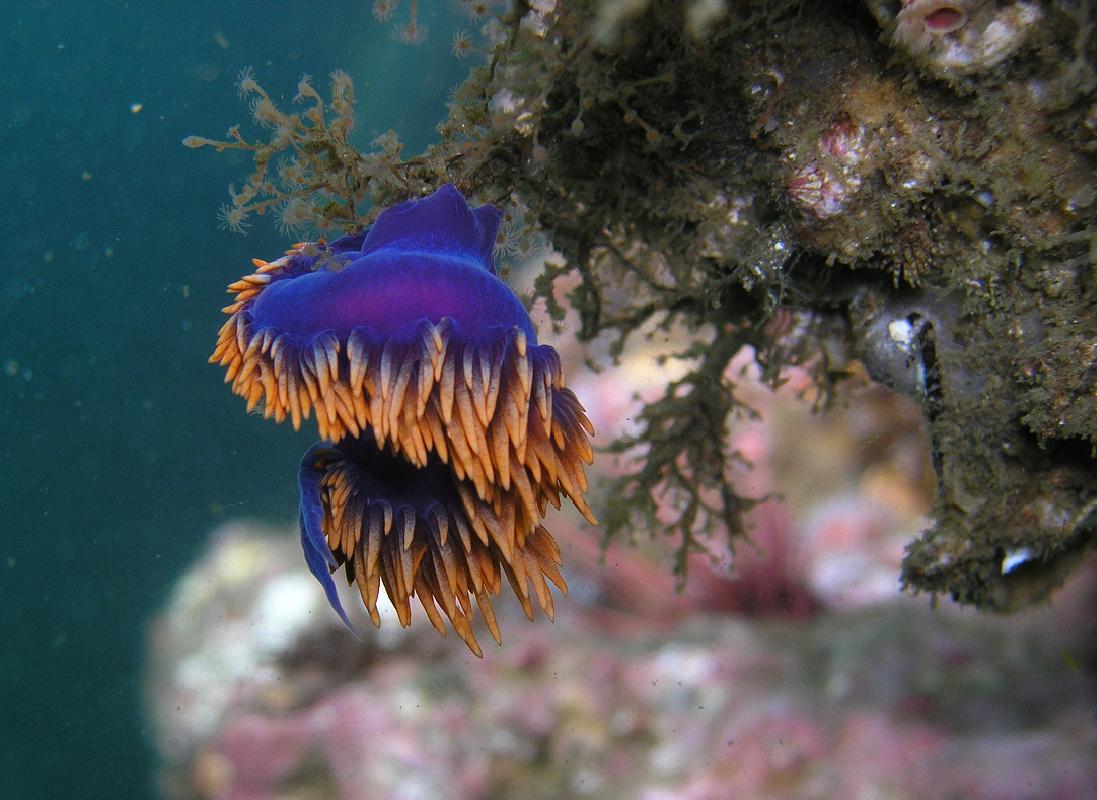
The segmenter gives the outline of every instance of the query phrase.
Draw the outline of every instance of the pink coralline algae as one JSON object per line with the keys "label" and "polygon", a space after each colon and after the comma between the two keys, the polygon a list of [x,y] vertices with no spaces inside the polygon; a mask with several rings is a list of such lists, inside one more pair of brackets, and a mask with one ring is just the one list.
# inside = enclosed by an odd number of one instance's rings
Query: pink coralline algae
{"label": "pink coralline algae", "polygon": [[[356,643],[340,634],[319,587],[299,578],[293,539],[239,526],[218,536],[212,550],[181,583],[155,629],[147,689],[164,797],[237,800],[292,797],[488,799],[569,797],[720,800],[727,798],[851,798],[1009,800],[1083,797],[1097,781],[1097,725],[1076,699],[1094,690],[1093,677],[1062,656],[1081,653],[1093,636],[1091,572],[1060,596],[1060,607],[1006,620],[931,611],[910,600],[801,620],[768,622],[684,609],[673,627],[660,632],[626,605],[612,610],[583,599],[592,573],[575,577],[575,601],[560,611],[561,624],[518,626],[503,648],[484,660],[472,659],[457,639],[438,640],[426,623],[388,630],[397,638]],[[303,611],[280,629],[281,612],[297,603]],[[517,602],[499,604],[502,618],[522,614]]]}

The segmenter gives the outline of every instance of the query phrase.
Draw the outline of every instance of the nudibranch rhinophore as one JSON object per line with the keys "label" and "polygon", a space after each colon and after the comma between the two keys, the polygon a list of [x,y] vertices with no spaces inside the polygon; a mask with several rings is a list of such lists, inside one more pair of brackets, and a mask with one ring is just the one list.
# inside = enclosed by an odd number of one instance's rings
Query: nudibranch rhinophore
{"label": "nudibranch rhinophore", "polygon": [[404,626],[410,625],[412,596],[417,598],[434,627],[445,634],[439,608],[472,651],[482,655],[472,628],[474,600],[495,642],[501,641],[491,599],[501,591],[503,572],[528,617],[533,618],[531,592],[550,620],[554,611],[548,581],[566,593],[558,544],[541,523],[549,503],[558,508],[565,495],[592,524],[584,465],[592,463],[592,426],[575,394],[565,386],[559,356],[551,346],[540,344],[526,308],[497,274],[491,257],[501,213],[490,205],[471,208],[458,190],[447,184],[425,199],[404,202],[383,211],[367,232],[324,243],[297,245],[273,262],[254,261],[256,270],[228,287],[236,295],[210,361],[225,366],[233,391],[279,423],[288,418],[296,428],[313,413],[322,439],[304,455],[299,472],[301,540],[307,565],[323,587],[332,607],[353,631],[331,575],[341,566],[357,586],[373,623],[379,626],[378,595],[382,584]]}

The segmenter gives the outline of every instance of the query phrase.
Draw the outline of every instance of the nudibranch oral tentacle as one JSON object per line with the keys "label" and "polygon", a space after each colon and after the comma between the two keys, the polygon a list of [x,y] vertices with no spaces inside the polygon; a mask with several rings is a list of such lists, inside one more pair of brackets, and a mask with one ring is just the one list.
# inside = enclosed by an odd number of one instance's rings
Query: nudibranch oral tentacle
{"label": "nudibranch oral tentacle", "polygon": [[445,186],[426,199],[403,203],[384,211],[366,234],[345,237],[331,244],[300,244],[272,263],[255,260],[256,271],[228,287],[236,295],[211,360],[227,368],[226,379],[249,408],[298,427],[313,414],[323,442],[307,453],[300,470],[302,544],[310,569],[324,587],[332,606],[349,625],[330,576],[340,565],[358,586],[371,617],[378,624],[377,599],[380,582],[406,626],[414,596],[440,631],[439,607],[472,651],[480,653],[470,626],[474,599],[495,639],[499,638],[489,598],[499,592],[504,572],[528,616],[532,615],[531,594],[551,617],[552,603],[546,580],[565,590],[556,543],[540,523],[549,503],[558,508],[566,496],[589,521],[596,522],[584,498],[593,430],[577,397],[565,385],[559,358],[552,346],[538,344],[531,320],[518,298],[496,275],[491,254],[501,214],[490,205],[472,209],[455,187]]}

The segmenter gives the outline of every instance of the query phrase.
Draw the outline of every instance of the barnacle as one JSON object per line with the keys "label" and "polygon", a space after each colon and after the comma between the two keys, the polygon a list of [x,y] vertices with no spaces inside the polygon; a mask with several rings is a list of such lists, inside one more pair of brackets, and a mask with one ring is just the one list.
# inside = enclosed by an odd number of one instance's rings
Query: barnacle
{"label": "barnacle", "polygon": [[890,41],[915,57],[930,70],[944,76],[963,75],[986,70],[1004,61],[1022,45],[1043,15],[1038,4],[1024,0],[1002,3],[985,0],[905,0],[890,26]]}

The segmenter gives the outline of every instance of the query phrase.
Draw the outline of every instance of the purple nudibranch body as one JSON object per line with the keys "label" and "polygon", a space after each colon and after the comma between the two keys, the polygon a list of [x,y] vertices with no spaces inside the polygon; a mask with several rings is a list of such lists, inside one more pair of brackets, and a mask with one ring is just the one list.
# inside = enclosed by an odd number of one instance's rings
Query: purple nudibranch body
{"label": "purple nudibranch body", "polygon": [[372,621],[381,623],[377,605],[382,585],[403,625],[410,624],[413,597],[442,634],[443,614],[474,653],[481,654],[472,626],[474,600],[496,642],[500,639],[491,599],[500,592],[504,575],[530,618],[533,597],[551,618],[554,609],[549,582],[566,592],[557,543],[541,523],[549,503],[557,507],[566,496],[592,524],[595,520],[584,498],[593,430],[577,397],[565,386],[559,358],[552,346],[540,345],[525,306],[496,274],[491,254],[501,214],[493,206],[470,207],[457,189],[447,184],[425,199],[405,202],[383,211],[369,231],[326,243],[297,245],[276,262],[255,261],[256,271],[228,287],[236,296],[211,361],[225,366],[234,392],[279,422],[288,418],[296,428],[314,413],[322,440],[306,453],[299,472],[302,544],[308,566],[324,588],[331,605],[353,630],[330,575],[340,567],[358,588]]}
{"label": "purple nudibranch body", "polygon": [[[445,185],[426,200],[406,202],[386,210],[365,235],[343,237],[320,254],[297,261],[295,281],[273,281],[255,301],[251,313],[254,320],[299,337],[310,337],[329,329],[345,339],[356,325],[372,328],[376,335],[407,342],[417,336],[417,325],[423,318],[436,323],[447,317],[470,338],[487,339],[500,329],[521,328],[531,343],[537,343],[531,320],[518,298],[496,275],[491,254],[501,213],[491,205],[469,210],[463,196],[451,185]],[[319,258],[330,259],[327,269],[314,269]]]}

